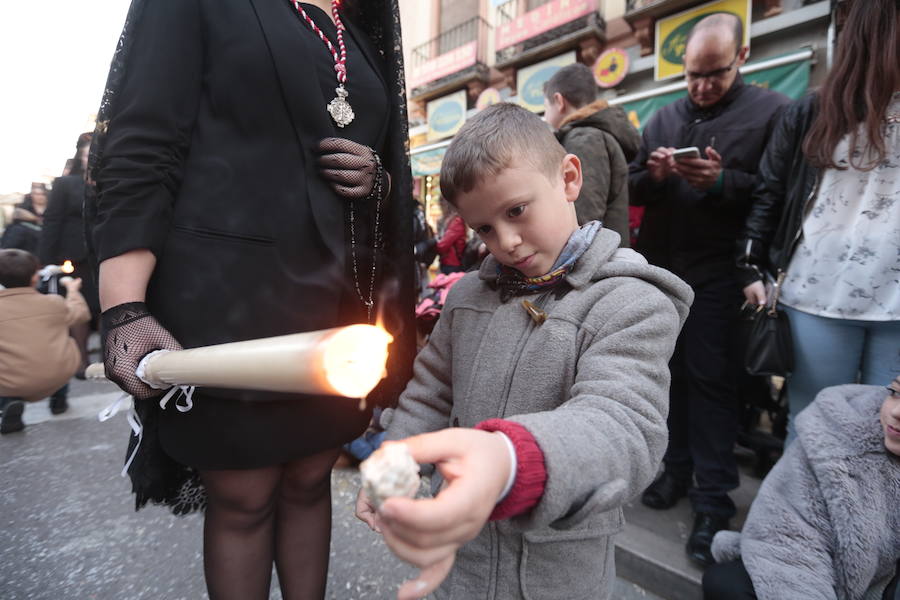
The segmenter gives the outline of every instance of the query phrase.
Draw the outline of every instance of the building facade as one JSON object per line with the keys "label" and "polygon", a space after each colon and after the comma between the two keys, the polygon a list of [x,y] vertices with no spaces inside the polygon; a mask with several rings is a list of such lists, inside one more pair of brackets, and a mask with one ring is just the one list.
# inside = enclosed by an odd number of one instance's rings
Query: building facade
{"label": "building facade", "polygon": [[408,96],[410,101],[410,142],[417,197],[424,203],[430,216],[437,215],[437,181],[442,153],[466,118],[486,106],[499,101],[514,101],[538,113],[542,112],[542,84],[560,67],[577,61],[593,68],[603,97],[613,104],[621,104],[639,129],[658,108],[685,94],[680,62],[685,37],[692,24],[710,12],[733,12],[745,21],[745,42],[751,46],[751,58],[742,70],[747,80],[798,97],[822,79],[830,61],[831,12],[829,0],[401,0],[401,7]]}

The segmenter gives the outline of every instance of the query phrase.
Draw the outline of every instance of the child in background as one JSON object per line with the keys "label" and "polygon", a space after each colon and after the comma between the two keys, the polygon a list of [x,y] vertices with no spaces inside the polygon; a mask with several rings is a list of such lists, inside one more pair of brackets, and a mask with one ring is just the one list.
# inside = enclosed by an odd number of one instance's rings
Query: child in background
{"label": "child in background", "polygon": [[0,411],[0,433],[10,433],[24,429],[22,415],[25,401],[37,401],[52,394],[50,404],[51,413],[58,414],[67,410],[67,383],[81,365],[81,356],[75,342],[69,335],[70,326],[87,322],[90,318],[88,307],[80,291],[81,279],[64,278],[61,283],[66,287],[67,297],[40,294],[35,288],[38,278],[39,261],[33,254],[19,249],[0,250]]}
{"label": "child in background", "polygon": [[457,272],[463,271],[462,260],[466,245],[467,230],[463,220],[456,212],[452,205],[442,202],[444,209],[445,220],[442,226],[440,238],[436,242],[436,249],[438,253],[441,273],[447,275]]}
{"label": "child in background", "polygon": [[579,228],[574,207],[583,181],[578,157],[565,152],[541,118],[512,104],[497,104],[466,123],[447,151],[441,171],[441,191],[491,251],[478,272],[469,273],[453,287],[429,342],[416,359],[414,377],[400,399],[398,408],[383,418],[389,440],[405,440],[417,462],[437,465],[432,488],[442,490],[434,499],[390,498],[376,511],[363,491],[358,498],[357,515],[380,533],[395,554],[422,569],[418,578],[401,586],[399,598],[419,598],[434,591],[439,599],[504,598],[609,598],[614,583],[613,536],[623,525],[622,505],[640,493],[656,473],[667,442],[666,422],[670,376],[667,364],[692,300],[691,288],[669,272],[649,265],[634,251],[619,248],[620,235],[592,221]]}

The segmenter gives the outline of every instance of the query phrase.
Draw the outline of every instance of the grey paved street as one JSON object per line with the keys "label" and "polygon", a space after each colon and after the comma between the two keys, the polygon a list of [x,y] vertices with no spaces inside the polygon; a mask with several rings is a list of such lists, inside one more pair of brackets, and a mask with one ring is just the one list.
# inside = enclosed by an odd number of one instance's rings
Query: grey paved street
{"label": "grey paved street", "polygon": [[[122,413],[104,424],[95,415],[118,396],[112,384],[72,381],[69,412],[59,416],[50,415],[46,400],[25,407],[26,431],[0,437],[0,597],[4,600],[117,600],[140,599],[170,600],[207,598],[203,579],[201,546],[202,516],[175,517],[162,508],[150,507],[134,513],[128,479],[119,477],[129,428]],[[335,470],[332,480],[334,512],[333,538],[327,598],[335,600],[391,599],[398,585],[415,571],[392,556],[375,533],[356,520],[351,511],[359,481],[356,470]],[[619,579],[615,598],[626,600],[656,598],[632,584]],[[281,599],[275,580],[271,599]]]}

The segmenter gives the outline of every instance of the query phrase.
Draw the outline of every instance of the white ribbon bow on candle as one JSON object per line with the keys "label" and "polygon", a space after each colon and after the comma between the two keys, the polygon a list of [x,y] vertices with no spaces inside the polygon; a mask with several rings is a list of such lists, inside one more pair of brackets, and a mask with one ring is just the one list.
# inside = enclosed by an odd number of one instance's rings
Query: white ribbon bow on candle
{"label": "white ribbon bow on candle", "polygon": [[130,466],[136,455],[142,441],[142,437],[143,427],[133,405],[133,399],[131,395],[127,393],[123,393],[118,399],[109,406],[102,410],[98,415],[99,421],[104,422],[116,415],[122,406],[123,402],[129,401],[129,410],[126,416],[127,420],[133,431],[133,434],[138,437],[138,442],[131,454],[129,456],[120,474],[124,478]]}
{"label": "white ribbon bow on candle", "polygon": [[192,396],[195,390],[195,386],[171,386],[167,384],[160,384],[154,381],[150,380],[146,377],[146,367],[150,359],[156,356],[170,352],[170,350],[161,349],[147,354],[140,362],[136,370],[136,376],[149,386],[155,389],[166,389],[169,391],[160,399],[160,408],[165,409],[169,401],[179,390],[183,393],[185,400],[185,404],[181,405],[176,402],[175,406],[179,412],[188,412],[193,408]]}
{"label": "white ribbon bow on candle", "polygon": [[[143,427],[139,417],[134,408],[133,397],[127,393],[123,394],[98,414],[99,421],[104,422],[116,415],[122,407],[123,402],[129,401],[129,410],[126,416],[128,422],[132,429],[134,435],[138,437],[138,442],[126,461],[121,473],[122,478],[127,476],[127,472],[137,453],[143,438]],[[178,392],[182,392],[185,399],[185,405],[178,404],[176,399],[175,408],[182,413],[192,410],[193,404],[192,397],[196,386],[177,386],[159,385],[154,382],[145,379],[146,364],[149,358],[159,354],[169,352],[169,350],[159,350],[150,353],[143,358],[137,367],[136,374],[144,383],[155,389],[168,389],[167,393],[161,398],[159,404],[161,409],[165,409],[170,399]]]}

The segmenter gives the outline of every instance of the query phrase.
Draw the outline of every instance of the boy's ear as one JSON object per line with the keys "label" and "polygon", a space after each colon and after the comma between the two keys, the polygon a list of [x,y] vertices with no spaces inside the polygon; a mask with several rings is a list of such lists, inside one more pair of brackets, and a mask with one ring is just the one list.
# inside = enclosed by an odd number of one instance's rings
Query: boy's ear
{"label": "boy's ear", "polygon": [[557,108],[560,113],[564,113],[567,107],[567,102],[564,96],[560,93],[556,92],[553,97],[553,101]]}
{"label": "boy's ear", "polygon": [[562,177],[564,185],[566,201],[573,203],[578,199],[583,183],[583,175],[580,160],[575,154],[568,154],[563,158],[562,169]]}
{"label": "boy's ear", "polygon": [[32,275],[31,282],[31,287],[33,288],[37,287],[37,286],[39,282],[39,276],[38,272],[36,272]]}

